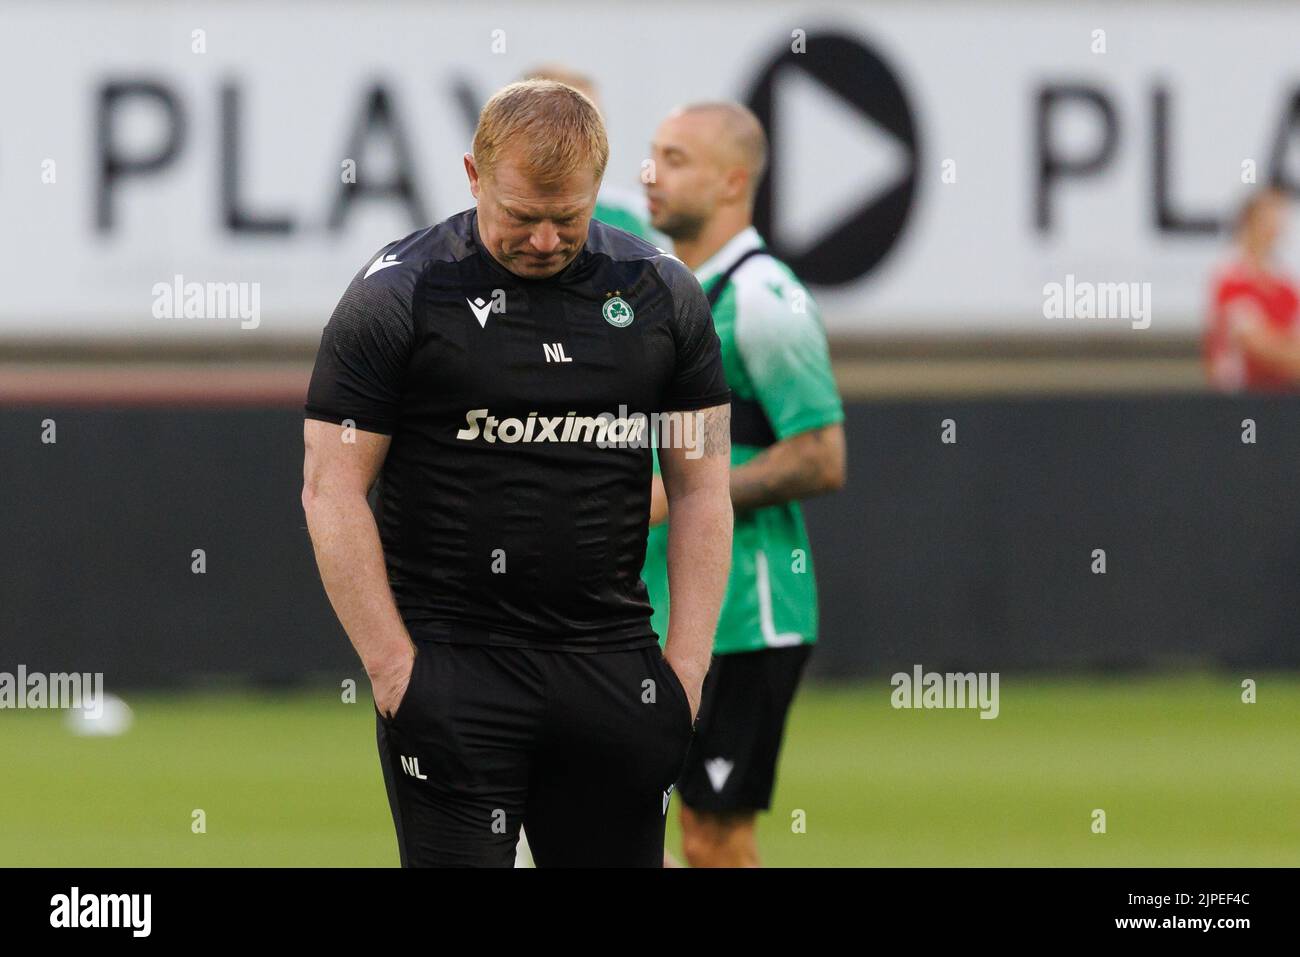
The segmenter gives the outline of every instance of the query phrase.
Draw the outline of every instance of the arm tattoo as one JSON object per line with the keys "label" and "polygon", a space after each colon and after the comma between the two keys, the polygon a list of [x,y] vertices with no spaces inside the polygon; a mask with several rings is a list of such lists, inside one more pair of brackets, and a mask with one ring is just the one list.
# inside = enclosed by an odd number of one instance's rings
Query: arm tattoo
{"label": "arm tattoo", "polygon": [[730,404],[704,410],[702,414],[703,450],[704,456],[727,456],[730,452]]}

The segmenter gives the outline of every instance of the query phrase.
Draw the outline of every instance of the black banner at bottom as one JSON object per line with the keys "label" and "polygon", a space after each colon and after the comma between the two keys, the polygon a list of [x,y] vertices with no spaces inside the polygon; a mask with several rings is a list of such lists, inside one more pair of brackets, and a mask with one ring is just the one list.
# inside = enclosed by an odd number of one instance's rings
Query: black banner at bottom
{"label": "black banner at bottom", "polygon": [[567,941],[660,938],[665,944],[704,937],[731,941],[780,928],[808,935],[808,944],[840,928],[864,941],[897,934],[931,943],[947,940],[982,942],[1129,936],[1141,941],[1207,939],[1229,946],[1243,935],[1279,935],[1291,922],[1288,905],[1296,883],[1295,869],[885,869],[620,872],[518,870],[512,873],[321,869],[9,869],[0,872],[6,939],[77,937],[78,942],[193,941],[209,945],[283,939],[298,944],[389,943],[413,934],[431,947],[483,934],[483,942],[542,942],[562,926]]}

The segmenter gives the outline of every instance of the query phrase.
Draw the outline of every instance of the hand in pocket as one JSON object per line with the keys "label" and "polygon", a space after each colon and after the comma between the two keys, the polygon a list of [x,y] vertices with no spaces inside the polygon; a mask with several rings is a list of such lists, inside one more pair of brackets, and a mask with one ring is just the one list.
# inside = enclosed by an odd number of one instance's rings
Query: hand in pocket
{"label": "hand in pocket", "polygon": [[377,709],[389,721],[393,720],[405,698],[413,673],[416,658],[419,654],[413,650],[412,654],[398,661],[394,667],[384,669],[371,676],[372,693]]}
{"label": "hand in pocket", "polygon": [[680,674],[665,654],[662,659],[664,664],[672,674],[685,697],[692,724],[694,723],[698,715],[702,690],[701,686],[702,682],[694,683],[694,693],[681,678]]}

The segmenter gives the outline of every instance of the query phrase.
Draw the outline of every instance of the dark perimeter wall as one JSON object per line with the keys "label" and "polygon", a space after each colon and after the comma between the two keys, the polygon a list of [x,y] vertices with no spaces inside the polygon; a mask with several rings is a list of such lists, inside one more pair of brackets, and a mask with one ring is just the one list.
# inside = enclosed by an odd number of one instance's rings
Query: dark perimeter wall
{"label": "dark perimeter wall", "polygon": [[[1197,397],[1081,399],[939,400],[852,404],[847,410],[850,480],[846,490],[806,505],[821,596],[822,638],[812,671],[824,677],[909,670],[1002,670],[1184,665],[1300,666],[1300,408],[1297,399]],[[87,409],[30,407],[0,409],[0,670],[104,671],[110,688],[176,684],[227,676],[271,682],[360,673],[318,580],[301,506],[301,416],[294,408]],[[41,419],[57,422],[57,444],[40,443]],[[207,574],[191,573],[191,551],[206,550]],[[1093,574],[1093,549],[1105,549],[1106,574]],[[1242,443],[1243,419],[1255,420],[1256,442]],[[941,442],[945,418],[955,422],[956,444]]]}

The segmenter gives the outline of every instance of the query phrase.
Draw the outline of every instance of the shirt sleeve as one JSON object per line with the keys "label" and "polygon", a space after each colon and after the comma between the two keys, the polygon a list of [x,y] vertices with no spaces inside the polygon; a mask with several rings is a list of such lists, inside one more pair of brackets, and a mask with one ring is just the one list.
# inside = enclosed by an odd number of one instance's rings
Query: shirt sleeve
{"label": "shirt sleeve", "polygon": [[843,421],[844,415],[841,399],[834,380],[826,337],[815,301],[796,280],[739,284],[735,335],[736,347],[777,440]]}
{"label": "shirt sleeve", "polygon": [[654,260],[660,274],[668,286],[672,301],[671,329],[676,345],[676,365],[672,381],[665,394],[659,411],[689,411],[730,403],[730,393],[723,366],[720,340],[715,330],[708,302],[698,282],[685,265],[673,257],[663,255]]}
{"label": "shirt sleeve", "polygon": [[365,269],[352,280],[324,328],[305,402],[305,418],[337,423],[352,419],[358,429],[392,435],[397,426],[405,376],[414,336],[412,304],[417,268],[405,264],[375,271],[367,278]]}

